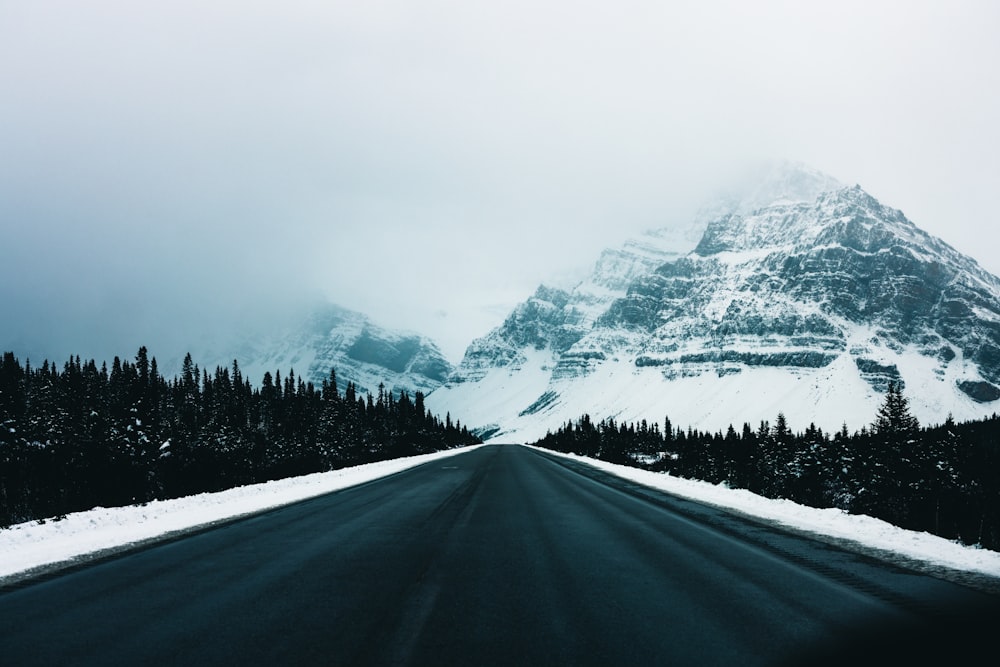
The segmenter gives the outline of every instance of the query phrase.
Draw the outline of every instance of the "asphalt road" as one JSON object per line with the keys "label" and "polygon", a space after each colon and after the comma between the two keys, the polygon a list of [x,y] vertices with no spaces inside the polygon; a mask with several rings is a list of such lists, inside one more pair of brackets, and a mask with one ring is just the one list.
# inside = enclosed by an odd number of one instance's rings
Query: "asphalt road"
{"label": "asphalt road", "polygon": [[485,447],[369,483],[0,592],[0,665],[195,665],[199,664],[448,665],[689,665],[874,664],[888,656],[921,664],[939,654],[953,662],[988,645],[995,597],[768,528],[710,508],[649,491],[524,447]]}

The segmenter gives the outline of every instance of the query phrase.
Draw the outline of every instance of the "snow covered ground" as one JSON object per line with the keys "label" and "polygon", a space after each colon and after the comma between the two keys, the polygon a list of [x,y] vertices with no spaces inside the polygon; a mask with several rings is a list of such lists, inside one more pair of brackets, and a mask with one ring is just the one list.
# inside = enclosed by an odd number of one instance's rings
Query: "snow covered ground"
{"label": "snow covered ground", "polygon": [[[72,562],[171,535],[363,483],[471,449],[463,448],[231,489],[226,491],[120,508],[98,508],[72,514],[59,521],[28,522],[0,530],[0,584],[59,564]],[[788,501],[767,499],[746,491],[654,473],[577,456],[557,454],[564,457],[582,461],[619,476],[647,486],[778,523],[795,529],[867,546],[874,551],[895,553],[904,561],[925,565],[925,569],[943,568],[1000,577],[1000,552],[968,547],[928,534],[904,530],[870,517],[849,515],[839,510],[808,508]]]}
{"label": "snow covered ground", "polygon": [[820,509],[800,505],[787,500],[768,499],[743,489],[734,489],[699,481],[685,479],[574,455],[536,448],[543,452],[583,462],[628,480],[672,494],[734,511],[788,527],[794,530],[824,536],[836,542],[858,544],[874,554],[887,552],[897,556],[896,560],[902,564],[917,565],[922,570],[933,572],[940,569],[954,570],[1000,577],[1000,552],[967,546],[928,533],[905,530],[881,520],[862,515],[852,515],[835,508]]}
{"label": "snow covered ground", "polygon": [[330,471],[175,499],[149,502],[145,505],[94,509],[70,514],[63,520],[31,521],[0,530],[0,583],[58,564],[67,564],[159,538],[188,531],[241,516],[248,515],[367,482],[481,446],[475,446],[373,463]]}
{"label": "snow covered ground", "polygon": [[[724,433],[730,424],[739,430],[745,422],[755,428],[764,419],[773,424],[778,412],[786,415],[793,430],[803,430],[811,423],[832,434],[846,424],[851,433],[870,425],[885,397],[863,378],[851,350],[868,345],[865,359],[899,369],[912,413],[926,426],[943,423],[949,414],[958,422],[985,418],[997,411],[997,403],[978,403],[958,389],[959,383],[969,378],[966,360],[959,349],[954,360],[946,365],[909,347],[899,351],[867,344],[877,336],[871,328],[853,326],[847,338],[847,349],[830,364],[819,368],[730,365],[737,373],[725,374],[720,363],[685,364],[690,373],[668,377],[661,366],[638,366],[633,355],[596,362],[578,376],[553,378],[558,361],[550,351],[531,350],[519,367],[492,368],[478,381],[446,384],[427,396],[427,406],[437,414],[463,415],[463,425],[484,429],[494,424],[502,427],[489,437],[505,442],[534,442],[587,413],[595,423],[609,416],[619,423],[662,420],[668,416],[677,427]],[[782,353],[780,348],[748,347],[727,349],[737,353]]]}

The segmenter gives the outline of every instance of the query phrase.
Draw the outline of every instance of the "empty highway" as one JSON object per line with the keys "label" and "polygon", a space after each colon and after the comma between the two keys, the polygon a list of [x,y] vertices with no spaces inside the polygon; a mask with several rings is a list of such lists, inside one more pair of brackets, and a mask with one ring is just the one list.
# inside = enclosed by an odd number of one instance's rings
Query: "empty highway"
{"label": "empty highway", "polygon": [[436,665],[755,665],[828,664],[888,653],[899,658],[961,656],[978,641],[995,597],[770,528],[717,510],[635,486],[576,463],[518,446],[486,446],[382,479],[0,591],[0,663],[8,665],[195,665],[207,664]]}

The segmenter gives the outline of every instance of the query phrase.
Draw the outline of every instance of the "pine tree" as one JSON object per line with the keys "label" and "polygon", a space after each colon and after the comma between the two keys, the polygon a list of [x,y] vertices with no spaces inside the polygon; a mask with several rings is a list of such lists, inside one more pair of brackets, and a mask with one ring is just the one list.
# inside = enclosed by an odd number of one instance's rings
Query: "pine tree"
{"label": "pine tree", "polygon": [[873,493],[873,503],[870,508],[872,514],[898,525],[907,527],[912,508],[909,502],[909,490],[919,483],[919,470],[914,459],[914,447],[919,435],[919,422],[909,412],[908,400],[904,396],[896,383],[891,382],[885,398],[872,425],[872,442],[874,448],[870,455],[869,486]]}
{"label": "pine tree", "polygon": [[329,378],[327,382],[324,386],[324,396],[332,400],[339,400],[340,396],[339,395],[336,373],[335,369],[331,367]]}
{"label": "pine tree", "polygon": [[909,404],[896,382],[890,382],[885,399],[877,414],[876,420],[872,425],[872,430],[879,435],[894,437],[907,436],[914,436],[919,430],[919,421],[909,412]]}

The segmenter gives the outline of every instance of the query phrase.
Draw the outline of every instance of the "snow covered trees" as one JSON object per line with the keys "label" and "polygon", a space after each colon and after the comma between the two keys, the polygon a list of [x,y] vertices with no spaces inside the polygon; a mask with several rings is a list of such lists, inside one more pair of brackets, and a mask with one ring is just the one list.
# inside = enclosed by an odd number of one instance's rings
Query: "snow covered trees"
{"label": "snow covered trees", "polygon": [[915,437],[919,430],[919,421],[909,412],[909,403],[896,383],[890,381],[886,396],[882,405],[879,409],[875,421],[872,425],[872,430],[877,434],[899,440]]}
{"label": "snow covered trees", "polygon": [[917,458],[919,453],[915,446],[919,437],[919,422],[910,414],[908,401],[897,384],[890,382],[883,405],[879,409],[871,428],[871,446],[860,456],[867,465],[860,472],[863,487],[855,502],[855,510],[879,516],[892,516],[895,524],[907,526],[911,509],[910,493],[920,485]]}
{"label": "snow covered trees", "polygon": [[413,401],[404,393],[397,399],[383,388],[377,403],[359,396],[350,382],[344,399],[339,393],[334,372],[319,390],[290,371],[285,379],[266,373],[260,390],[252,388],[234,360],[232,369],[218,368],[212,373],[200,370],[188,354],[179,377],[169,382],[159,374],[155,360],[141,347],[133,363],[116,358],[110,371],[75,357],[60,371],[47,361],[38,370],[19,363],[11,352],[0,357],[0,526],[102,505],[113,506],[208,491],[397,456],[428,452],[478,441],[456,422],[445,424],[425,410],[422,394]]}
{"label": "snow covered trees", "polygon": [[951,419],[939,426],[921,429],[899,387],[892,384],[870,428],[851,434],[846,426],[831,436],[811,424],[803,433],[793,433],[784,414],[779,414],[773,425],[765,421],[756,429],[745,423],[741,431],[730,426],[725,434],[674,429],[669,419],[663,436],[651,429],[605,420],[595,425],[587,414],[535,443],[558,451],[571,452],[738,488],[745,488],[768,497],[784,498],[815,507],[836,507],[855,513],[864,513],[910,529],[921,530],[1000,551],[1000,416],[958,425]]}

